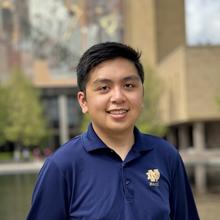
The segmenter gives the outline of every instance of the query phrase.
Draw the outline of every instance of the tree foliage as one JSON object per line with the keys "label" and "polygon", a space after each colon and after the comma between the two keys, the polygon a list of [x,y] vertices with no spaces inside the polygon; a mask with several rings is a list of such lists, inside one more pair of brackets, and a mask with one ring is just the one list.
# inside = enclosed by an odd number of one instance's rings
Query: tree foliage
{"label": "tree foliage", "polygon": [[1,84],[0,86],[0,145],[6,142],[6,138],[4,130],[7,124],[7,110],[6,105],[7,101],[6,94],[6,90]]}
{"label": "tree foliage", "polygon": [[220,95],[217,99],[217,103],[220,110]]}
{"label": "tree foliage", "polygon": [[146,69],[145,67],[145,73],[144,94],[144,107],[142,113],[142,114],[139,119],[137,124],[141,131],[145,133],[153,134],[161,136],[165,135],[166,129],[165,125],[161,122],[160,117],[159,106],[160,94],[162,93],[163,87],[162,81],[159,78],[156,74],[151,68],[147,67]]}
{"label": "tree foliage", "polygon": [[25,76],[21,71],[15,71],[11,76],[5,88],[5,104],[7,112],[4,114],[7,115],[7,124],[4,129],[4,133],[7,140],[13,142],[18,146],[22,146],[27,147],[40,144],[46,138],[48,134],[45,120],[43,116],[43,111],[42,106],[39,101],[39,95],[38,91],[34,88],[29,80]]}
{"label": "tree foliage", "polygon": [[86,131],[89,124],[91,120],[89,114],[84,114],[82,120],[81,127],[80,128],[81,132],[85,132]]}

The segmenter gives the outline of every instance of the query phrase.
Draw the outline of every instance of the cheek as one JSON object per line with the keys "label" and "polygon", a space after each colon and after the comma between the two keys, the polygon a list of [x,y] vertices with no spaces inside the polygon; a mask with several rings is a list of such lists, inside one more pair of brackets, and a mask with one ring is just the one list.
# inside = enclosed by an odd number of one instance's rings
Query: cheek
{"label": "cheek", "polygon": [[88,104],[88,109],[90,112],[93,111],[100,110],[98,109],[102,110],[106,107],[107,103],[107,102],[106,98],[95,96],[91,97],[88,98],[87,106]]}
{"label": "cheek", "polygon": [[135,100],[134,107],[137,115],[140,115],[142,112],[144,108],[144,101],[143,103],[142,99],[138,99],[140,100]]}
{"label": "cheek", "polygon": [[137,96],[131,97],[130,101],[131,100],[134,106],[141,109],[143,106],[144,102],[143,95],[141,94],[139,95],[135,95]]}

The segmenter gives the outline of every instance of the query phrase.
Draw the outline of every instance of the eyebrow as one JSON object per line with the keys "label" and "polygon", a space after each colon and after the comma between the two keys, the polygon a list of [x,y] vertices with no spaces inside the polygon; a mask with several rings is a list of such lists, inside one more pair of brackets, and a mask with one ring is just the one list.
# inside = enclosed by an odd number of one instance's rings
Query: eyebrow
{"label": "eyebrow", "polygon": [[123,78],[123,81],[129,81],[129,80],[133,81],[137,81],[141,80],[139,76],[133,75],[131,76],[130,76]]}
{"label": "eyebrow", "polygon": [[101,79],[97,79],[91,84],[95,85],[102,84],[110,83],[113,82],[109,79],[99,78]]}
{"label": "eyebrow", "polygon": [[[92,84],[97,85],[95,84],[107,83],[111,83],[112,81],[112,80],[105,78],[98,78],[100,79],[96,79]],[[131,75],[133,76],[128,76],[122,79],[122,81],[137,81],[141,80],[139,76],[137,76]]]}

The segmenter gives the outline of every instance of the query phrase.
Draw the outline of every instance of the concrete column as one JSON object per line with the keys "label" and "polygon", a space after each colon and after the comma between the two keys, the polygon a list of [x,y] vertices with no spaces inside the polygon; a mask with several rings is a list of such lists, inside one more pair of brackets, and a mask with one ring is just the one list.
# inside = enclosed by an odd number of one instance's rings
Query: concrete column
{"label": "concrete column", "polygon": [[59,95],[58,100],[59,119],[59,132],[60,140],[61,144],[65,143],[69,138],[68,121],[67,103],[67,97],[64,95]]}
{"label": "concrete column", "polygon": [[193,127],[193,144],[195,148],[195,150],[200,152],[204,150],[205,150],[205,130],[204,123],[200,122],[196,122]]}
{"label": "concrete column", "polygon": [[204,164],[197,164],[195,167],[195,184],[196,192],[199,194],[205,194],[207,190],[206,181],[206,168]]}
{"label": "concrete column", "polygon": [[179,146],[180,149],[185,149],[189,147],[188,127],[185,125],[180,125],[178,129]]}
{"label": "concrete column", "polygon": [[204,123],[200,122],[196,122],[193,127],[193,144],[196,152],[198,156],[198,160],[195,169],[195,183],[196,191],[201,194],[206,192],[206,169],[205,164],[202,164],[199,160],[202,155],[204,155],[205,147],[205,128]]}

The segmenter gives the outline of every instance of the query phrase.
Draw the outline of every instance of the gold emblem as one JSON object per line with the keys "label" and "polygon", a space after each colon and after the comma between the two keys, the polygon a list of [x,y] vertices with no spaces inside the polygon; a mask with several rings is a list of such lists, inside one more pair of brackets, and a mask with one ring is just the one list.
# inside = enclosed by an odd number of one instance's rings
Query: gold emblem
{"label": "gold emblem", "polygon": [[158,169],[151,169],[147,171],[146,176],[147,174],[147,178],[149,181],[149,185],[154,186],[158,186],[159,184],[160,173]]}

